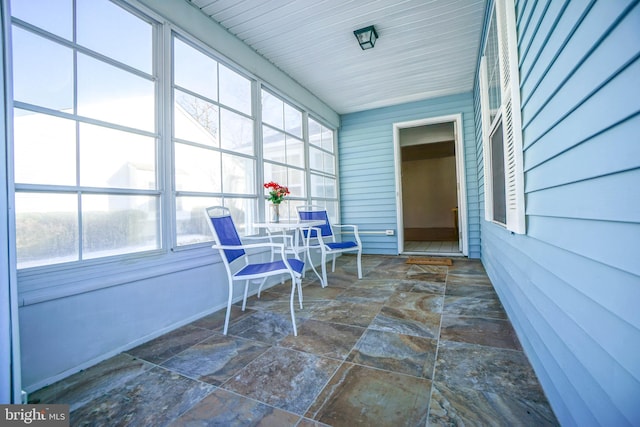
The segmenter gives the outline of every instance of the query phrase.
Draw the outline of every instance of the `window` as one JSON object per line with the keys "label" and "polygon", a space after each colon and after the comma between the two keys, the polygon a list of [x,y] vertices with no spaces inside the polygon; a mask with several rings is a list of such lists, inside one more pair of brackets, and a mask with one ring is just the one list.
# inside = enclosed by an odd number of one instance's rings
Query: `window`
{"label": "window", "polygon": [[211,240],[211,235],[203,213],[205,206],[223,205],[229,208],[240,232],[244,234],[251,233],[251,225],[256,219],[256,160],[254,146],[254,120],[252,116],[252,84],[250,80],[222,64],[207,54],[174,35],[173,40],[174,75],[173,80],[173,121],[175,213],[176,245],[181,246]]}
{"label": "window", "polygon": [[525,233],[524,181],[523,172],[522,131],[520,105],[515,12],[514,0],[496,0],[492,15],[480,68],[480,96],[482,112],[482,122],[485,176],[485,219],[500,224],[512,232]]}
{"label": "window", "polygon": [[280,214],[282,218],[297,218],[296,206],[303,204],[307,194],[306,188],[305,147],[303,136],[302,117],[302,112],[265,89],[261,91],[262,97],[262,140],[264,175],[264,182],[273,181],[288,187],[291,194],[286,199],[290,201],[281,207]]}
{"label": "window", "polygon": [[282,217],[297,217],[296,206],[312,202],[322,204],[336,217],[338,204],[334,131],[309,116],[308,112],[268,90],[262,89],[262,83],[238,70],[181,30],[154,20],[154,12],[145,13],[119,0],[62,0],[38,1],[12,0],[12,20],[14,105],[13,141],[18,269],[52,266],[35,272],[43,277],[58,264],[108,258],[108,263],[146,254],[165,255],[169,248],[201,247],[212,239],[203,211],[205,206],[224,205],[230,209],[241,235],[253,234],[252,224],[263,218],[267,208],[261,183],[273,180],[292,190]]}
{"label": "window", "polygon": [[308,121],[309,143],[310,194],[312,203],[325,206],[330,217],[333,222],[338,222],[338,196],[336,170],[336,162],[334,150],[334,132],[330,129],[322,125],[310,117]]}
{"label": "window", "polygon": [[25,1],[12,1],[13,76],[14,90],[14,147],[16,222],[18,268],[23,268],[154,250],[161,247],[160,215],[161,195],[159,183],[156,85],[158,80],[154,55],[155,22],[106,0],[77,0],[73,2],[39,2],[37,8]]}

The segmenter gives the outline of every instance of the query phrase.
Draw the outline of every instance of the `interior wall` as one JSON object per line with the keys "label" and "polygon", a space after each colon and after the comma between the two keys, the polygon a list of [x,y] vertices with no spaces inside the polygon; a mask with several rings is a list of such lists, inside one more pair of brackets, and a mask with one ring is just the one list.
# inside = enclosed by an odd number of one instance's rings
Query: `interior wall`
{"label": "interior wall", "polygon": [[402,164],[403,210],[405,228],[454,228],[454,221],[451,209],[457,207],[456,182],[456,165],[454,156],[416,160],[403,160]]}

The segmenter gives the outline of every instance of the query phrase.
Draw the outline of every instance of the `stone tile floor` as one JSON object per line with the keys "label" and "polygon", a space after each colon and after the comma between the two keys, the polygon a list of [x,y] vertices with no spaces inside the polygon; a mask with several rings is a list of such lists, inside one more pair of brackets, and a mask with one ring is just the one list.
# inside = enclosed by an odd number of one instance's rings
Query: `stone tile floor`
{"label": "stone tile floor", "polygon": [[298,337],[293,336],[289,313],[290,284],[278,285],[249,300],[245,313],[235,304],[228,336],[222,335],[224,309],[130,350],[32,394],[30,399],[44,403],[66,403],[71,405],[71,425],[192,426],[412,426],[443,425],[532,426],[559,425],[486,274],[480,261],[456,258],[451,267],[406,264],[407,257],[363,256],[363,279],[357,280],[354,256],[339,257],[336,272],[329,275],[329,286],[323,289],[310,273],[303,281],[304,309],[297,309]]}

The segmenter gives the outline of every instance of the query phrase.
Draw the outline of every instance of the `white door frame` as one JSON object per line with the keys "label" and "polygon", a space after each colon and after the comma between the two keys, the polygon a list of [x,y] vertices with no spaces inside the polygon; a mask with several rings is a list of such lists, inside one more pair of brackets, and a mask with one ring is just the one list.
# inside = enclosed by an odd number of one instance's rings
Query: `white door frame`
{"label": "white door frame", "polygon": [[394,123],[393,129],[395,167],[396,191],[397,221],[397,235],[398,253],[404,252],[404,222],[403,218],[401,162],[400,129],[429,125],[448,123],[454,122],[455,153],[458,208],[458,215],[460,248],[461,252],[464,256],[468,256],[468,234],[466,184],[466,175],[464,157],[464,141],[462,129],[462,114],[457,114],[421,119],[410,121]]}

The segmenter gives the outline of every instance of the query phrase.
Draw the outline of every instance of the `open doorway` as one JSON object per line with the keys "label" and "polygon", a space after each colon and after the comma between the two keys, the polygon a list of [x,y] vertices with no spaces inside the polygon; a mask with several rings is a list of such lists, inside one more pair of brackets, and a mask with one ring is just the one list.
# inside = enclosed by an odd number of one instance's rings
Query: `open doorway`
{"label": "open doorway", "polygon": [[398,245],[399,253],[455,256],[467,254],[466,217],[466,193],[464,183],[463,141],[460,136],[461,115],[394,124],[394,139],[396,154],[396,182],[398,198]]}

